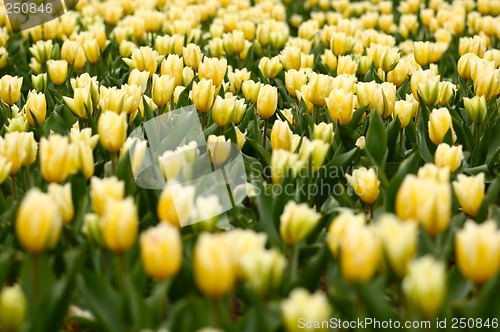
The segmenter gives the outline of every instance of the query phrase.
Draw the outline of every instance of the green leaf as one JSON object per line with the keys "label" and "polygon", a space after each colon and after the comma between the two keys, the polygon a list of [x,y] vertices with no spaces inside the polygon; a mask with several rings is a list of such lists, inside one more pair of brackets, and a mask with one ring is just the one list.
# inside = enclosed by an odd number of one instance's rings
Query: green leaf
{"label": "green leaf", "polygon": [[368,129],[366,137],[366,144],[365,148],[368,153],[373,157],[376,162],[380,167],[384,167],[386,159],[388,154],[387,141],[387,135],[385,127],[383,122],[378,113],[379,112],[371,112],[370,117]]}

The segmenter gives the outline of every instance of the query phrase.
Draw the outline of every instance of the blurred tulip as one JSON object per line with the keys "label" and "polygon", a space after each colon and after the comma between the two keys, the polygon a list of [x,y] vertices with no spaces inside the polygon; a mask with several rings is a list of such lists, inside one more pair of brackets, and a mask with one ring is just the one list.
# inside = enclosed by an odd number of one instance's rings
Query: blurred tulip
{"label": "blurred tulip", "polygon": [[485,194],[485,190],[484,173],[480,173],[476,175],[467,177],[467,176],[463,174],[459,174],[456,181],[452,183],[455,194],[456,195],[464,213],[471,217],[476,217],[484,199]]}
{"label": "blurred tulip", "polygon": [[137,236],[139,220],[138,219],[137,209],[132,198],[129,197],[122,200],[108,199],[105,203],[101,221],[102,236],[104,245],[110,250],[119,253],[121,253],[129,249],[135,242]]}
{"label": "blurred tulip", "polygon": [[325,294],[319,291],[311,295],[306,289],[300,288],[294,288],[287,299],[282,300],[281,305],[281,312],[286,331],[290,332],[311,331],[327,331],[327,327],[313,328],[304,330],[305,324],[301,327],[301,322],[309,322],[307,323],[327,321],[331,315],[331,307]]}
{"label": "blurred tulip", "polygon": [[293,201],[289,201],[286,205],[282,214],[280,217],[280,235],[284,242],[290,245],[294,245],[306,238],[315,227],[322,216],[313,209],[308,207],[306,203],[298,204]]}

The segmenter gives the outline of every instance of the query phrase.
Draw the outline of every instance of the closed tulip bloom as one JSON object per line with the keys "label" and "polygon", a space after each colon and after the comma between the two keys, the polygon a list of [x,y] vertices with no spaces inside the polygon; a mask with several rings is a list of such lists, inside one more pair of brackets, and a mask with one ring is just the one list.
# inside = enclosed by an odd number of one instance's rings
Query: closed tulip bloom
{"label": "closed tulip bloom", "polygon": [[146,71],[140,71],[137,69],[133,69],[130,73],[128,78],[127,83],[130,86],[135,85],[140,87],[141,94],[144,94],[145,90],[146,90],[149,79],[149,73]]}
{"label": "closed tulip bloom", "polygon": [[223,135],[220,136],[210,135],[207,140],[207,145],[212,163],[216,166],[220,166],[220,165],[224,164],[229,157],[231,152],[231,141],[229,138],[227,141]]}
{"label": "closed tulip bloom", "polygon": [[65,224],[69,223],[74,217],[74,207],[72,199],[71,183],[68,183],[64,185],[60,185],[55,183],[51,183],[48,187],[48,193],[58,207],[60,211],[62,218],[62,222]]}
{"label": "closed tulip bloom", "polygon": [[401,220],[411,220],[418,221],[419,197],[419,187],[420,185],[417,177],[412,174],[408,174],[404,179],[399,188],[397,192],[396,199],[396,212],[398,216]]}
{"label": "closed tulip bloom", "polygon": [[110,152],[114,153],[119,151],[125,142],[127,131],[126,113],[122,113],[118,114],[111,111],[105,111],[99,116],[98,125],[98,130],[100,141],[104,148]]}
{"label": "closed tulip bloom", "polygon": [[338,57],[337,68],[337,74],[340,75],[344,74],[351,75],[355,75],[357,70],[358,66],[357,62],[350,56],[348,55],[344,55],[346,56],[340,56]]}
{"label": "closed tulip bloom", "polygon": [[190,67],[194,70],[197,70],[202,59],[203,55],[199,46],[195,44],[191,43],[188,44],[182,48],[182,57],[186,66]]}
{"label": "closed tulip bloom", "polygon": [[331,312],[331,308],[327,296],[323,293],[319,291],[311,294],[304,288],[297,288],[292,291],[287,299],[282,300],[281,305],[281,313],[285,327],[287,332],[316,331],[327,331],[328,329],[322,325],[318,328],[309,328],[303,329],[298,322],[304,321],[309,323],[326,321],[330,318]]}
{"label": "closed tulip bloom", "polygon": [[324,122],[322,122],[318,124],[314,124],[313,129],[313,138],[321,140],[327,144],[331,144],[333,141],[334,133],[333,128],[333,124],[331,123],[328,124]]}
{"label": "closed tulip bloom", "polygon": [[252,80],[249,80],[242,82],[242,90],[244,97],[252,103],[256,103],[258,99],[259,92],[262,85],[260,82],[256,82]]}
{"label": "closed tulip bloom", "polygon": [[402,287],[407,300],[421,315],[427,318],[432,318],[438,313],[445,300],[446,286],[446,274],[445,265],[441,262],[436,260],[431,256],[425,256],[412,261],[409,265],[407,276],[403,279]]}
{"label": "closed tulip bloom", "polygon": [[402,222],[396,217],[392,215],[384,215],[379,219],[376,228],[381,240],[385,258],[386,258],[388,264],[397,276],[401,278],[406,274],[408,264],[415,255],[417,250],[418,242],[418,227],[416,223],[410,222]]}
{"label": "closed tulip bloom", "polygon": [[152,97],[153,101],[157,106],[161,107],[168,103],[172,97],[173,92],[175,87],[175,78],[171,77],[167,75],[160,75],[154,74],[152,84]]}
{"label": "closed tulip bloom", "polygon": [[[149,77],[152,77],[156,70],[158,63],[158,59],[160,59],[159,54],[148,46],[144,46],[133,50],[131,58],[123,58],[123,60],[129,67],[137,69],[140,71],[145,71],[149,72]],[[87,52],[84,53],[87,54]]]}
{"label": "closed tulip bloom", "polygon": [[325,98],[327,98],[330,92],[330,77],[326,75],[320,74],[315,74],[310,80],[308,84],[309,85],[308,96],[307,96],[309,100],[312,104],[317,105],[324,106],[326,103]]}
{"label": "closed tulip bloom", "polygon": [[292,45],[290,46],[286,46],[281,52],[278,56],[284,68],[288,71],[292,69],[297,70],[301,69],[301,53],[302,53],[299,47]]}
{"label": "closed tulip bloom", "polygon": [[212,106],[214,102],[215,88],[211,80],[201,79],[198,83],[193,81],[191,98],[194,104],[198,111],[203,112],[207,112]]}
{"label": "closed tulip bloom", "polygon": [[46,115],[46,111],[47,107],[45,95],[42,92],[38,93],[34,90],[28,94],[27,102],[26,100],[25,110],[28,121],[31,126],[35,126],[35,122],[33,116],[35,117],[38,124],[40,125],[44,122]]}
{"label": "closed tulip bloom", "polygon": [[374,81],[370,81],[372,82],[360,82],[356,83],[355,90],[356,88],[356,94],[358,102],[361,107],[367,105],[371,105],[373,99],[372,96],[377,89],[379,85]]}
{"label": "closed tulip bloom", "polygon": [[290,150],[292,141],[292,132],[287,123],[278,119],[274,122],[273,127],[271,133],[271,145],[274,150],[281,149]]}
{"label": "closed tulip bloom", "polygon": [[338,122],[343,125],[347,125],[351,120],[353,116],[354,108],[354,96],[352,91],[348,92],[340,89],[332,89],[330,93],[328,98],[325,99],[329,114],[332,122],[336,123]]}
{"label": "closed tulip bloom", "polygon": [[302,70],[298,71],[294,69],[291,69],[286,72],[285,73],[285,85],[287,90],[290,94],[291,95],[295,97],[296,95],[296,91],[299,90],[300,92],[301,87],[306,84],[307,80],[307,76],[306,72]]}
{"label": "closed tulip bloom", "polygon": [[472,53],[466,53],[459,58],[457,65],[457,70],[460,77],[466,80],[471,78],[471,62],[472,62],[479,58],[476,54]]}
{"label": "closed tulip bloom", "polygon": [[12,332],[22,331],[28,307],[27,301],[19,284],[16,284],[0,288],[0,328],[4,331],[14,331]]}
{"label": "closed tulip bloom", "polygon": [[230,123],[233,117],[233,112],[235,108],[236,100],[236,96],[228,96],[225,98],[220,97],[222,96],[217,96],[213,105],[212,110],[212,117],[214,122],[220,127],[224,127]]}
{"label": "closed tulip bloom", "polygon": [[151,277],[157,280],[165,280],[175,275],[180,269],[182,262],[182,242],[178,229],[166,223],[162,223],[154,227],[150,228],[142,233],[140,237],[141,259],[146,273]]}
{"label": "closed tulip bloom", "polygon": [[193,186],[183,186],[180,184],[170,181],[172,183],[167,185],[160,195],[157,207],[157,214],[160,221],[168,223],[179,228],[186,225],[189,220],[191,211],[194,205],[195,189]]}
{"label": "closed tulip bloom", "polygon": [[200,79],[211,79],[215,87],[219,87],[223,83],[224,79],[227,69],[227,60],[223,59],[211,58],[205,57],[199,65],[198,71],[198,75]]}
{"label": "closed tulip bloom", "polygon": [[[441,76],[435,74],[431,69],[426,70],[418,69],[412,73],[410,80],[410,87],[413,95],[416,100],[419,100],[419,84],[423,84],[427,81],[430,81],[435,84],[428,84],[429,92],[428,97],[429,95],[429,100],[435,96],[431,93],[436,93],[436,100],[437,98],[437,94],[438,84]],[[431,89],[435,87],[435,90]]]}
{"label": "closed tulip bloom", "polygon": [[311,231],[315,228],[321,217],[321,214],[317,213],[314,209],[310,208],[306,203],[298,204],[293,201],[289,201],[286,205],[282,214],[280,217],[280,235],[284,242],[290,245],[294,245],[301,241],[309,235]]}
{"label": "closed tulip bloom", "polygon": [[255,250],[246,254],[241,257],[241,267],[245,278],[250,285],[256,292],[262,296],[264,296],[272,290],[280,285],[287,260],[277,249],[266,250],[260,249],[262,250]]}
{"label": "closed tulip bloom", "polygon": [[487,109],[485,96],[474,96],[473,98],[469,98],[465,97],[463,99],[465,109],[471,121],[475,123],[482,123],[486,116]]}
{"label": "closed tulip bloom", "polygon": [[376,271],[381,258],[381,249],[379,240],[373,228],[364,224],[360,225],[354,223],[350,223],[345,226],[344,235],[340,245],[340,264],[342,275],[347,282],[367,282],[372,278]]}
{"label": "closed tulip bloom", "polygon": [[431,50],[430,44],[431,43],[427,41],[425,42],[419,41],[414,43],[414,56],[415,60],[420,66],[424,66],[428,64],[429,62],[429,58]]}
{"label": "closed tulip bloom", "polygon": [[450,100],[454,95],[456,90],[456,86],[453,83],[445,81],[446,82],[439,82],[438,89],[438,103],[443,106],[447,105]]}
{"label": "closed tulip bloom", "polygon": [[448,167],[452,173],[453,172],[456,171],[460,166],[464,158],[461,145],[457,146],[451,146],[445,143],[438,144],[435,154],[434,159],[436,166],[441,167]]}
{"label": "closed tulip bloom", "polygon": [[101,220],[101,226],[103,242],[106,248],[117,253],[122,253],[131,247],[134,243],[137,237],[138,227],[138,216],[136,207],[132,198],[130,197],[122,200],[108,199],[105,204],[104,211]]}
{"label": "closed tulip bloom", "polygon": [[435,109],[430,113],[428,124],[429,132],[429,136],[432,142],[437,145],[441,143],[449,129],[452,131],[452,139],[453,143],[456,139],[456,136],[453,129],[452,120],[451,116],[447,108],[441,108]]}
{"label": "closed tulip bloom", "polygon": [[367,169],[362,167],[353,171],[352,175],[347,174],[346,176],[349,184],[354,190],[361,200],[367,204],[373,204],[376,200],[378,198],[380,181],[378,180],[378,176],[374,168]]}
{"label": "closed tulip bloom", "polygon": [[125,183],[114,176],[102,179],[96,177],[92,177],[90,184],[90,194],[92,209],[98,216],[102,216],[107,199],[108,200],[114,199],[115,200],[122,200],[125,196]]}
{"label": "closed tulip bloom", "polygon": [[98,42],[96,39],[90,39],[84,41],[82,47],[86,58],[88,62],[93,64],[97,62],[100,58],[100,50]]}
{"label": "closed tulip bloom", "polygon": [[227,293],[233,288],[235,280],[235,273],[230,254],[231,249],[224,245],[219,235],[214,235],[207,233],[202,233],[199,237],[194,249],[193,256],[193,264],[195,281],[199,289],[206,295],[210,297],[217,298]]}
{"label": "closed tulip bloom", "polygon": [[475,94],[479,96],[484,96],[488,100],[492,99],[500,94],[500,68],[492,71],[483,70],[480,74],[477,80],[474,81],[474,88]]}
{"label": "closed tulip bloom", "polygon": [[421,188],[417,195],[418,195],[418,207],[417,214],[418,220],[422,225],[425,231],[431,236],[435,236],[444,232],[448,228],[451,216],[451,210],[452,202],[451,191],[448,183],[438,183],[432,180],[422,180],[420,183]]}
{"label": "closed tulip bloom", "polygon": [[60,236],[62,228],[62,224],[61,215],[58,206],[48,194],[42,193],[38,188],[34,188],[27,193],[18,209],[16,219],[16,235],[22,247],[27,251],[33,254],[38,254],[45,250],[54,248]]}
{"label": "closed tulip bloom", "polygon": [[23,79],[22,77],[12,76],[8,75],[4,75],[0,80],[0,97],[3,102],[8,105],[11,106],[16,103],[19,99],[21,95],[21,90]]}
{"label": "closed tulip bloom", "polygon": [[[283,178],[287,175],[288,171],[291,170],[292,176],[296,176],[295,170],[300,163],[299,160],[298,155],[291,152],[287,150],[279,149],[273,151],[271,157],[271,176],[273,184],[279,184]],[[293,148],[293,141],[292,143],[292,150]]]}
{"label": "closed tulip bloom", "polygon": [[484,173],[480,173],[474,176],[468,176],[461,174],[458,175],[457,180],[453,182],[453,188],[455,193],[462,208],[463,212],[471,217],[476,217],[477,214],[482,204],[484,197],[485,193]]}
{"label": "closed tulip bloom", "polygon": [[463,229],[457,232],[455,238],[455,249],[458,267],[462,275],[472,282],[479,285],[483,284],[496,275],[500,267],[500,232],[494,220],[490,220],[486,221],[481,224],[477,224],[469,219],[465,224]]}
{"label": "closed tulip bloom", "polygon": [[91,91],[89,87],[80,87],[82,88],[76,87],[78,88],[74,88],[74,98],[70,98],[63,95],[63,100],[66,105],[74,114],[80,118],[84,119],[88,119],[87,110],[92,116],[93,112],[93,108]]}
{"label": "closed tulip bloom", "polygon": [[355,215],[349,210],[342,212],[336,217],[333,220],[329,227],[327,237],[327,244],[333,256],[337,257],[339,253],[341,244],[344,238],[344,234],[347,226],[353,224],[360,226],[366,224],[365,214],[359,214]]}
{"label": "closed tulip bloom", "polygon": [[377,89],[373,92],[371,102],[370,104],[374,106],[381,118],[385,119],[393,113],[395,105],[396,99],[396,87],[393,83],[385,82],[380,84]]}
{"label": "closed tulip bloom", "polygon": [[161,75],[168,75],[173,78],[176,86],[180,85],[182,81],[182,73],[184,66],[183,60],[181,56],[174,54],[170,54],[161,62]]}
{"label": "closed tulip bloom", "polygon": [[16,132],[12,132],[10,133],[6,133],[4,137],[0,137],[0,156],[3,156],[8,164],[10,164],[10,174],[16,174],[18,170],[22,167],[24,160],[28,157],[28,153],[24,149],[20,149],[21,143],[24,138],[24,133]]}
{"label": "closed tulip bloom", "polygon": [[66,81],[68,70],[68,64],[69,63],[64,60],[51,60],[47,61],[47,68],[50,80],[56,85],[60,85],[62,84]]}
{"label": "closed tulip bloom", "polygon": [[54,133],[47,138],[43,137],[40,142],[40,147],[39,152],[41,172],[44,179],[48,182],[53,182],[60,183],[66,180],[69,175],[75,171],[75,165],[74,161],[77,151],[75,146],[70,144],[67,136],[62,136]]}
{"label": "closed tulip bloom", "polygon": [[267,84],[260,87],[258,94],[257,101],[257,112],[262,118],[267,119],[271,117],[275,112],[277,107],[278,97],[278,91],[276,87]]}
{"label": "closed tulip bloom", "polygon": [[331,49],[335,56],[341,56],[347,54],[351,52],[354,46],[355,42],[352,36],[348,36],[343,32],[336,32],[332,34],[332,35],[330,43]]}
{"label": "closed tulip bloom", "polygon": [[417,86],[418,95],[425,104],[430,106],[434,106],[438,100],[439,94],[439,86],[440,82],[438,76],[432,79],[428,79],[421,83],[418,83]]}
{"label": "closed tulip bloom", "polygon": [[399,100],[394,103],[396,104],[395,105],[393,115],[394,118],[399,118],[401,124],[401,128],[405,128],[409,123],[411,120],[413,116],[413,104],[405,100]]}

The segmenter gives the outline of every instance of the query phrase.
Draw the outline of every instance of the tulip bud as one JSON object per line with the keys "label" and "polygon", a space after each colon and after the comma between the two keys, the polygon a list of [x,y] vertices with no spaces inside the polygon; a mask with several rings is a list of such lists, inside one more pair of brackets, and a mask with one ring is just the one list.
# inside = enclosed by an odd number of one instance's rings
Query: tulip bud
{"label": "tulip bud", "polygon": [[51,81],[56,85],[61,85],[66,81],[68,70],[68,64],[69,63],[64,60],[48,60],[47,63],[48,74]]}
{"label": "tulip bud", "polygon": [[457,146],[450,146],[445,143],[440,143],[436,149],[434,158],[436,166],[441,167],[445,167],[449,168],[451,172],[455,172],[460,166],[464,158],[461,145]]}
{"label": "tulip bud", "polygon": [[101,54],[98,42],[98,40],[94,39],[84,40],[82,47],[86,58],[89,63],[94,64],[100,59]]}
{"label": "tulip bud", "polygon": [[270,118],[275,112],[277,107],[278,97],[278,92],[276,87],[267,84],[260,87],[258,94],[257,101],[257,112],[262,118],[266,119]]}
{"label": "tulip bud", "polygon": [[212,110],[212,117],[214,122],[220,127],[224,127],[231,122],[236,101],[236,97],[234,96],[224,98],[217,96],[213,105]]}
{"label": "tulip bud", "polygon": [[370,81],[372,82],[360,82],[356,83],[356,94],[358,102],[360,106],[370,105],[373,99],[372,96],[378,88],[378,84],[374,81]]}
{"label": "tulip bud", "polygon": [[425,104],[430,106],[434,106],[438,100],[439,94],[439,77],[434,77],[436,78],[426,80],[422,83],[417,83],[418,89],[418,95]]}
{"label": "tulip bud", "polygon": [[90,184],[90,196],[92,205],[92,209],[98,216],[102,216],[107,199],[108,200],[122,200],[125,196],[125,186],[124,182],[113,176],[108,178],[100,179],[96,177],[92,177]]}
{"label": "tulip bud", "polygon": [[254,82],[253,80],[250,80],[242,82],[242,90],[243,94],[246,99],[251,101],[251,103],[256,103],[258,99],[258,95],[261,87],[261,83],[259,82]]}
{"label": "tulip bud", "polygon": [[367,169],[362,167],[353,171],[352,175],[347,174],[346,176],[349,184],[353,188],[356,193],[361,199],[365,203],[370,205],[374,203],[378,197],[379,193],[379,189],[380,181],[378,180],[378,176],[374,168]]}
{"label": "tulip bud", "polygon": [[340,56],[338,57],[337,70],[337,74],[340,75],[344,74],[347,75],[355,75],[357,70],[358,64],[351,56],[347,55],[345,56]]}
{"label": "tulip bud", "polygon": [[74,161],[76,157],[77,150],[76,146],[70,144],[67,136],[62,136],[54,133],[47,138],[43,137],[40,142],[40,148],[39,152],[41,172],[44,179],[48,182],[53,182],[60,183],[66,180],[68,176],[75,171],[75,165]]}
{"label": "tulip bud", "polygon": [[28,97],[26,102],[25,109],[28,121],[31,126],[35,126],[35,122],[33,118],[33,114],[37,122],[40,126],[44,122],[46,115],[46,111],[47,107],[45,95],[41,92],[37,93],[33,90],[28,93]]}
{"label": "tulip bud", "polygon": [[442,142],[449,129],[452,133],[452,139],[453,143],[456,139],[455,133],[453,129],[451,116],[447,108],[441,108],[439,109],[434,109],[430,114],[428,124],[429,132],[429,136],[432,142],[437,145]]}
{"label": "tulip bud", "polygon": [[19,99],[21,95],[21,90],[23,79],[22,77],[16,77],[18,76],[13,77],[9,75],[4,75],[0,80],[0,97],[3,102],[8,105],[11,106],[16,103]]}
{"label": "tulip bud", "polygon": [[315,228],[321,217],[321,215],[304,203],[298,204],[293,201],[289,201],[286,205],[282,214],[280,217],[280,234],[284,242],[290,245],[294,245],[301,241],[308,236],[311,231]]}
{"label": "tulip bud", "polygon": [[83,87],[79,88],[74,88],[74,98],[70,98],[63,95],[63,100],[66,105],[74,114],[83,119],[88,119],[87,110],[92,116],[93,112],[93,109],[91,92],[89,87]]}
{"label": "tulip bud", "polygon": [[182,73],[184,66],[183,60],[180,56],[173,54],[169,54],[166,59],[163,60],[161,64],[161,75],[167,75],[174,78],[176,86],[180,85],[182,81]]}
{"label": "tulip bud", "polygon": [[339,56],[347,54],[351,52],[354,46],[355,42],[352,36],[348,36],[343,32],[335,32],[334,34],[333,32],[331,39],[330,44],[333,54],[338,57]]}
{"label": "tulip bud", "polygon": [[172,97],[173,91],[175,87],[175,79],[167,75],[163,75],[159,76],[156,74],[154,74],[152,84],[152,97],[153,101],[157,106],[161,107],[168,103]]}
{"label": "tulip bud", "polygon": [[428,319],[436,315],[444,303],[446,288],[446,273],[444,264],[436,260],[430,256],[424,256],[413,261],[409,264],[407,276],[404,279],[402,285],[404,293],[409,303],[422,315]]}
{"label": "tulip bud", "polygon": [[247,109],[247,105],[245,104],[245,100],[246,99],[242,98],[240,99],[236,99],[235,105],[234,106],[233,115],[232,119],[235,125],[239,125],[243,118]]}
{"label": "tulip bud", "polygon": [[161,222],[166,222],[174,226],[178,227],[186,226],[188,223],[191,211],[194,204],[195,188],[192,186],[183,186],[175,182],[172,184],[167,184],[167,185],[160,195],[157,207],[157,213],[158,217]]}
{"label": "tulip bud", "polygon": [[279,56],[278,56],[281,63],[284,68],[288,71],[292,69],[297,70],[301,69],[301,50],[296,46],[286,46],[281,52]]}
{"label": "tulip bud", "polygon": [[453,188],[456,195],[464,213],[475,218],[482,204],[484,198],[485,192],[484,173],[480,173],[477,175],[468,177],[462,174],[459,174],[456,181],[453,182]]}
{"label": "tulip bud", "polygon": [[326,103],[331,120],[335,123],[338,122],[343,125],[347,125],[351,120],[353,116],[354,108],[354,96],[352,91],[347,92],[343,90],[339,89],[332,89],[328,97],[329,98],[325,98]]}
{"label": "tulip bud", "polygon": [[30,52],[36,60],[40,63],[44,63],[51,58],[52,54],[53,46],[53,41],[51,40],[46,41],[38,40],[34,45],[29,48]]}
{"label": "tulip bud", "polygon": [[342,275],[348,282],[366,282],[370,280],[375,273],[381,258],[380,244],[373,228],[364,224],[348,223],[345,227],[340,245],[340,264]]}
{"label": "tulip bud", "polygon": [[104,246],[112,251],[120,253],[124,252],[132,246],[136,240],[138,228],[138,216],[136,207],[132,198],[129,197],[122,200],[108,199],[105,203],[101,221],[101,227]]}
{"label": "tulip bud", "polygon": [[440,105],[445,106],[447,105],[450,100],[454,95],[456,90],[456,86],[453,83],[449,82],[439,82],[438,89],[438,98],[437,100]]}
{"label": "tulip bud", "polygon": [[396,104],[395,105],[393,115],[394,118],[398,117],[400,121],[401,125],[401,128],[405,128],[409,123],[411,120],[413,116],[413,104],[405,100],[399,100],[394,103]]}
{"label": "tulip bud", "polygon": [[111,111],[104,111],[100,116],[98,122],[98,130],[100,141],[104,148],[110,152],[118,152],[121,148],[126,138],[127,130],[126,113],[122,113],[118,114]]}
{"label": "tulip bud", "polygon": [[266,57],[261,58],[260,62],[259,63],[259,69],[264,77],[270,79],[274,78],[282,71],[283,67],[278,57],[277,56],[270,59]]}
{"label": "tulip bud", "polygon": [[198,83],[193,81],[192,89],[192,93],[191,98],[197,110],[203,113],[208,111],[212,106],[214,102],[215,87],[212,83],[212,80],[201,79]]}
{"label": "tulip bud", "polygon": [[333,123],[327,124],[324,122],[322,122],[318,124],[314,124],[313,129],[313,138],[321,140],[327,144],[331,144],[333,141],[334,134],[333,129]]}
{"label": "tulip bud", "polygon": [[17,212],[16,221],[16,231],[17,237],[23,248],[27,251],[33,254],[38,254],[45,250],[54,248],[60,236],[62,228],[62,224],[61,215],[58,206],[48,194],[42,193],[38,188],[32,188],[25,196]]}
{"label": "tulip bud", "polygon": [[210,153],[210,157],[212,162],[215,166],[219,166],[223,165],[225,161],[229,158],[231,151],[231,141],[229,138],[227,141],[223,135],[220,136],[210,135],[207,140],[207,146]]}
{"label": "tulip bud", "polygon": [[465,109],[471,121],[475,123],[482,123],[486,116],[487,108],[485,95],[481,96],[475,96],[471,98],[464,97],[463,100]]}
{"label": "tulip bud", "polygon": [[271,145],[274,150],[281,149],[290,150],[291,148],[292,136],[292,132],[287,123],[278,119],[274,122],[273,127],[271,133]]}
{"label": "tulip bud", "polygon": [[203,56],[203,55],[199,46],[195,44],[191,43],[188,43],[182,50],[182,57],[186,66],[190,67],[194,70],[197,70]]}
{"label": "tulip bud", "polygon": [[[300,326],[300,322],[302,321],[310,323],[326,321],[330,318],[331,312],[331,308],[328,299],[325,294],[319,291],[311,295],[306,289],[300,288],[296,288],[290,293],[289,297],[281,302],[281,313],[283,317],[283,321],[287,331],[292,332],[296,332],[305,331]],[[310,328],[306,329],[312,331],[327,331],[327,328]]]}
{"label": "tulip bud", "polygon": [[31,75],[32,84],[35,89],[39,92],[44,92],[47,86],[47,73],[42,73],[44,74],[39,74],[35,76],[36,75]]}
{"label": "tulip bud", "polygon": [[354,215],[350,210],[346,210],[348,211],[341,212],[332,222],[329,227],[327,237],[327,244],[333,256],[336,257],[338,256],[341,243],[344,237],[344,233],[347,225],[351,224],[355,224],[360,226],[366,223],[365,216],[362,214]]}
{"label": "tulip bud", "polygon": [[199,237],[197,242],[193,251],[193,261],[194,275],[197,286],[205,295],[216,298],[223,295],[233,288],[235,280],[235,273],[230,254],[231,248],[229,248],[221,242],[220,235],[214,235],[207,233],[202,233]]}
{"label": "tulip bud", "polygon": [[472,62],[479,58],[476,54],[472,53],[466,53],[459,58],[457,65],[457,70],[460,77],[466,80],[471,78],[471,62]]}
{"label": "tulip bud", "polygon": [[292,96],[296,96],[296,90],[300,91],[301,87],[306,84],[307,80],[307,75],[304,70],[298,71],[294,69],[291,69],[286,72],[285,73],[285,85],[287,90]]}
{"label": "tulip bud", "polygon": [[475,94],[479,96],[484,96],[488,100],[492,99],[500,94],[500,69],[498,69],[491,71],[485,69],[481,71],[477,80],[474,80],[474,88]]}
{"label": "tulip bud", "polygon": [[307,98],[312,104],[317,105],[324,106],[326,103],[325,98],[327,98],[330,92],[330,77],[326,75],[320,74],[315,74],[310,80],[308,84],[309,88]]}
{"label": "tulip bud", "polygon": [[414,57],[416,62],[421,66],[426,66],[429,62],[429,58],[431,50],[430,43],[431,42],[425,41],[427,42],[418,41],[414,43]]}
{"label": "tulip bud", "polygon": [[227,60],[223,59],[211,58],[205,57],[199,65],[198,71],[198,75],[200,79],[211,79],[215,87],[219,87],[223,83],[224,79],[227,69]]}
{"label": "tulip bud", "polygon": [[421,187],[417,194],[417,219],[422,225],[424,229],[429,235],[434,236],[442,233],[448,228],[451,216],[451,209],[452,201],[450,188],[448,183],[438,183],[433,180],[424,180],[419,182]]}
{"label": "tulip bud", "polygon": [[130,73],[127,82],[127,84],[131,86],[134,85],[139,86],[141,89],[141,94],[144,94],[145,90],[146,90],[149,78],[149,73],[146,71],[142,71],[142,72],[137,69],[133,69]]}
{"label": "tulip bud", "polygon": [[469,280],[476,284],[482,285],[497,274],[500,267],[500,233],[494,220],[488,220],[479,225],[468,219],[463,228],[456,233],[455,249],[458,267],[461,273]]}
{"label": "tulip bud", "polygon": [[48,195],[52,198],[54,203],[59,207],[60,213],[62,217],[62,222],[65,224],[69,223],[74,217],[74,209],[73,205],[71,188],[71,184],[65,184],[64,186],[54,183],[50,183],[48,187]]}
{"label": "tulip bud", "polygon": [[101,225],[101,221],[97,215],[93,213],[88,213],[84,215],[83,221],[82,232],[86,237],[89,241],[99,246],[103,244]]}
{"label": "tulip bud", "polygon": [[18,284],[2,288],[0,294],[0,330],[5,331],[15,331],[13,332],[22,331],[27,311],[27,302],[21,288]]}
{"label": "tulip bud", "polygon": [[382,243],[384,254],[388,264],[397,276],[401,278],[406,274],[408,262],[416,255],[418,240],[418,228],[416,223],[412,222],[402,222],[392,215],[383,215],[379,220],[376,227]]}
{"label": "tulip bud", "polygon": [[163,280],[171,277],[179,271],[182,263],[182,243],[179,231],[174,227],[166,223],[162,223],[154,227],[150,228],[142,233],[140,237],[141,259],[146,272],[149,276],[157,280]]}
{"label": "tulip bud", "polygon": [[374,106],[378,113],[381,118],[385,119],[394,112],[394,110],[396,99],[396,87],[393,83],[385,82],[378,86],[371,96],[371,100],[370,104]]}
{"label": "tulip bud", "polygon": [[262,296],[264,296],[269,293],[272,289],[277,288],[281,283],[283,272],[286,266],[286,259],[277,249],[267,250],[262,249],[249,252],[241,257],[241,267],[245,278],[255,291]]}
{"label": "tulip bud", "polygon": [[152,77],[156,70],[158,63],[158,59],[162,60],[161,59],[157,51],[155,51],[148,46],[143,46],[133,50],[132,53],[131,59],[127,58],[123,58],[123,60],[129,67],[137,69],[140,71],[145,71],[149,72],[149,77]]}

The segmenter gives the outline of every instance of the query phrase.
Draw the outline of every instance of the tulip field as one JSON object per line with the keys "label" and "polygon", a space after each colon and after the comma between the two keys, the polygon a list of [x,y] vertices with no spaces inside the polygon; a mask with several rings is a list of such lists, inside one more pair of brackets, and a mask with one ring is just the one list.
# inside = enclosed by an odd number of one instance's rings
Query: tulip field
{"label": "tulip field", "polygon": [[0,14],[0,332],[71,331],[108,332],[228,332],[500,330],[500,0],[82,0],[78,1],[2,0]]}

